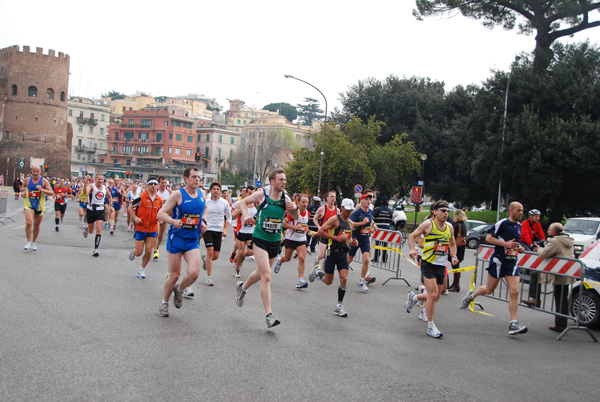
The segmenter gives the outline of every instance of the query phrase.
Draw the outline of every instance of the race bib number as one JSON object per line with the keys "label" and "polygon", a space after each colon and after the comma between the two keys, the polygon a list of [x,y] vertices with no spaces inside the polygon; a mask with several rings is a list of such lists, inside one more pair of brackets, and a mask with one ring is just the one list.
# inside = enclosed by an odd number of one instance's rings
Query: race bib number
{"label": "race bib number", "polygon": [[345,230],[344,230],[340,232],[340,236],[345,240],[347,240],[349,239],[351,235],[351,231]]}
{"label": "race bib number", "polygon": [[269,218],[265,218],[262,228],[265,233],[275,234],[280,232],[282,225],[282,219]]}
{"label": "race bib number", "polygon": [[302,234],[307,232],[308,231],[308,227],[307,224],[303,223],[301,223],[302,229],[298,230],[295,230],[295,234],[296,233]]}
{"label": "race bib number", "polygon": [[433,247],[433,254],[438,256],[442,256],[447,254],[449,249],[449,245],[445,244],[435,244]]}
{"label": "race bib number", "polygon": [[39,191],[30,191],[28,194],[29,198],[40,198],[41,196],[41,192]]}
{"label": "race bib number", "polygon": [[197,229],[199,225],[200,221],[200,216],[201,215],[197,214],[184,213],[181,220],[182,222],[182,229],[191,229],[189,230]]}
{"label": "race bib number", "polygon": [[505,258],[505,259],[510,260],[516,260],[518,256],[518,249],[514,248],[516,249],[506,249]]}
{"label": "race bib number", "polygon": [[360,234],[364,236],[367,236],[371,234],[371,228],[370,226],[368,227],[364,227],[360,229]]}

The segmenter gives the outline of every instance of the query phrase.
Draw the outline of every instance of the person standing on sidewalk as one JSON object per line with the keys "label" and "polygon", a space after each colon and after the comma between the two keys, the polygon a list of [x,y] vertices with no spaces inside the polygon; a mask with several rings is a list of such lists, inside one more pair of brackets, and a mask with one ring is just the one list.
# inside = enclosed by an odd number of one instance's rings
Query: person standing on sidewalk
{"label": "person standing on sidewalk", "polygon": [[134,221],[136,230],[134,234],[135,244],[129,255],[129,259],[132,261],[144,253],[141,265],[137,273],[138,278],[142,279],[146,279],[145,269],[151,258],[153,248],[155,247],[158,234],[158,213],[163,203],[161,198],[157,193],[158,181],[154,178],[149,178],[146,191],[142,192],[140,196],[130,202],[128,208],[128,212]]}
{"label": "person standing on sidewalk", "polygon": [[39,234],[41,222],[42,222],[45,209],[45,196],[53,197],[54,193],[50,185],[49,181],[41,176],[41,169],[38,165],[31,166],[31,176],[26,178],[21,190],[20,195],[25,199],[24,204],[24,210],[26,223],[25,230],[27,241],[23,250],[28,250],[37,251],[37,238]]}
{"label": "person standing on sidewalk", "polygon": [[221,197],[221,185],[217,181],[210,184],[210,198],[206,199],[205,218],[207,228],[202,236],[206,249],[206,254],[203,258],[203,267],[207,272],[207,278],[204,285],[210,286],[214,286],[214,282],[212,276],[213,261],[215,261],[219,258],[222,242],[222,238],[227,236],[228,229],[232,221],[230,205],[227,200]]}
{"label": "person standing on sidewalk", "polygon": [[461,308],[465,310],[477,296],[493,293],[503,277],[508,287],[509,297],[509,308],[510,320],[508,335],[525,334],[528,328],[519,324],[517,318],[520,276],[517,261],[518,253],[523,253],[526,249],[519,243],[521,236],[521,220],[523,213],[523,205],[517,202],[512,202],[509,206],[509,217],[498,221],[490,230],[486,238],[486,243],[494,245],[495,249],[490,259],[487,284],[478,288],[475,292],[469,291],[463,299]]}
{"label": "person standing on sidewalk", "polygon": [[282,225],[286,211],[294,219],[298,219],[298,208],[285,192],[286,178],[285,171],[281,168],[269,173],[270,185],[263,189],[244,199],[239,205],[241,210],[244,223],[251,218],[248,212],[247,205],[252,204],[258,205],[257,221],[252,240],[257,269],[250,274],[246,281],[239,281],[236,285],[237,296],[236,303],[239,307],[243,306],[245,294],[250,287],[260,281],[260,291],[266,315],[267,328],[279,325],[280,321],[271,312],[271,291],[270,287],[271,275],[271,267],[275,259],[280,252]]}

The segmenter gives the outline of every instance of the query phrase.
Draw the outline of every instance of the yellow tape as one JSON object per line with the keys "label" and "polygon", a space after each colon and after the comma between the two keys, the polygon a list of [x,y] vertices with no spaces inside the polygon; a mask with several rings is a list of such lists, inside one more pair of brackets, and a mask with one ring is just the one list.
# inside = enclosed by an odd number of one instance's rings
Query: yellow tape
{"label": "yellow tape", "polygon": [[[475,281],[476,277],[476,271],[477,267],[465,267],[470,269],[474,269],[470,282],[470,290],[474,292],[476,289]],[[469,305],[469,310],[472,312],[488,316],[495,316],[492,314],[486,313],[482,311],[476,311],[474,307],[475,303],[474,299]]]}
{"label": "yellow tape", "polygon": [[586,290],[589,290],[594,288],[589,284],[589,283],[584,281],[583,284]]}
{"label": "yellow tape", "polygon": [[458,268],[454,269],[448,270],[449,275],[450,273],[465,272],[473,270],[477,268],[476,266],[471,266],[469,267]]}

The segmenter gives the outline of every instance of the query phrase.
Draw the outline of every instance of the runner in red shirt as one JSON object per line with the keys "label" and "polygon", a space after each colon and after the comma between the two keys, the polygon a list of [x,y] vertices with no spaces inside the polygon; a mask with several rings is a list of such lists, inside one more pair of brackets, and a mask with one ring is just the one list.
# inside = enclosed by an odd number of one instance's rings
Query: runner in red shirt
{"label": "runner in red shirt", "polygon": [[67,205],[66,198],[73,198],[72,192],[71,188],[65,185],[65,179],[60,178],[58,185],[54,187],[55,199],[54,207],[55,213],[55,229],[58,233],[59,229],[59,223],[62,223],[66,210]]}

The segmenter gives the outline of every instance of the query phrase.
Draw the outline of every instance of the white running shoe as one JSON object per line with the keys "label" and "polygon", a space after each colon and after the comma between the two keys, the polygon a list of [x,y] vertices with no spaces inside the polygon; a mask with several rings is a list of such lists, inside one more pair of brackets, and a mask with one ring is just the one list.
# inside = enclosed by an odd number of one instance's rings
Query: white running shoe
{"label": "white running shoe", "polygon": [[134,249],[133,248],[130,252],[129,256],[129,260],[132,261],[135,259]]}
{"label": "white running shoe", "polygon": [[428,327],[427,331],[427,335],[432,337],[434,338],[438,338],[438,339],[443,337],[443,334],[434,326],[430,327]]}
{"label": "white running shoe", "polygon": [[282,266],[280,262],[281,258],[282,257],[278,256],[276,262],[274,266],[274,273],[276,274],[280,272],[281,266]]}
{"label": "white running shoe", "polygon": [[427,314],[425,309],[423,308],[418,318],[422,321],[427,322]]}
{"label": "white running shoe", "polygon": [[361,278],[358,283],[358,286],[362,292],[366,292],[365,293],[369,291],[368,286],[367,288],[367,283]]}
{"label": "white running shoe", "polygon": [[141,279],[145,279],[146,278],[145,269],[140,267],[137,272],[137,277]]}
{"label": "white running shoe", "polygon": [[32,242],[30,248],[30,250],[35,251],[37,251],[37,244],[36,242]]}
{"label": "white running shoe", "polygon": [[343,308],[341,304],[338,304],[334,310],[334,314],[335,314],[341,317],[348,317],[348,315],[346,311]]}
{"label": "white running shoe", "polygon": [[183,293],[183,297],[185,297],[189,299],[193,299],[195,295],[194,296],[194,292],[191,289],[191,287],[188,287],[184,289]]}
{"label": "white running shoe", "polygon": [[205,285],[208,286],[214,286],[214,282],[212,277],[207,277],[206,282],[205,280]]}
{"label": "white running shoe", "polygon": [[24,247],[24,250],[30,250],[31,246],[31,242],[28,241],[28,243],[27,241]]}
{"label": "white running shoe", "polygon": [[255,261],[255,257],[253,255],[248,258],[252,261]]}
{"label": "white running shoe", "polygon": [[296,285],[296,289],[300,290],[308,287],[308,283],[302,279],[299,279]]}
{"label": "white running shoe", "polygon": [[416,303],[415,298],[416,300],[415,293],[411,291],[411,292],[408,293],[407,300],[405,304],[405,311],[406,309],[407,313],[410,313],[412,308]]}

